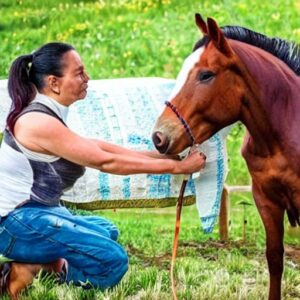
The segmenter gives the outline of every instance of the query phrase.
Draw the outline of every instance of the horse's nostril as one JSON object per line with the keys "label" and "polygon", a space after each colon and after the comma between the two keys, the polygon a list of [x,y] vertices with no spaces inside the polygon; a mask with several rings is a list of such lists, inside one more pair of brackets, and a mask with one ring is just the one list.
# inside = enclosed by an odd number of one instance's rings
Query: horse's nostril
{"label": "horse's nostril", "polygon": [[165,153],[169,145],[169,141],[167,137],[162,133],[158,131],[157,131],[153,133],[152,138],[154,144],[157,150],[162,153]]}
{"label": "horse's nostril", "polygon": [[165,141],[163,134],[161,132],[157,131],[158,132],[154,132],[152,136],[153,144],[154,142],[155,146],[159,147],[163,145],[164,143],[164,139]]}

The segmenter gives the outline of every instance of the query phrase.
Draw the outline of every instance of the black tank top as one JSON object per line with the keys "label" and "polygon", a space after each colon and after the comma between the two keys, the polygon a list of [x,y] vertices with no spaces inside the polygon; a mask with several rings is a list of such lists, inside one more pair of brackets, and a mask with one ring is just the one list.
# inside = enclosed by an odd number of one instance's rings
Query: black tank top
{"label": "black tank top", "polygon": [[[77,164],[62,158],[59,158],[52,162],[46,162],[29,159],[28,160],[33,172],[33,182],[30,195],[30,201],[35,201],[50,206],[59,206],[60,198],[64,191],[72,187],[78,178],[82,176],[86,168]],[[33,102],[24,109],[18,117],[29,112],[41,112],[54,117],[60,121],[66,126],[66,125],[63,121],[56,113],[46,106],[37,102]],[[18,152],[22,152],[12,135],[12,133],[5,129],[4,133],[4,137],[5,142]]]}

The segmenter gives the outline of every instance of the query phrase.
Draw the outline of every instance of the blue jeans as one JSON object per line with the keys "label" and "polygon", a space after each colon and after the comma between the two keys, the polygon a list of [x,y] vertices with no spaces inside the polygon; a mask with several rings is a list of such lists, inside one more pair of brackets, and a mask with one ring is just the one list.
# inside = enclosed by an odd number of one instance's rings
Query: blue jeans
{"label": "blue jeans", "polygon": [[83,282],[89,282],[95,287],[103,289],[116,285],[121,279],[128,269],[128,257],[125,251],[116,241],[118,237],[118,229],[111,223],[103,218],[96,216],[79,216],[73,215],[64,207],[51,207],[36,203],[29,203],[13,211],[0,222],[0,253],[7,257],[19,262],[34,263],[49,263],[61,258],[65,258],[68,262],[68,272],[66,281],[76,284]]}

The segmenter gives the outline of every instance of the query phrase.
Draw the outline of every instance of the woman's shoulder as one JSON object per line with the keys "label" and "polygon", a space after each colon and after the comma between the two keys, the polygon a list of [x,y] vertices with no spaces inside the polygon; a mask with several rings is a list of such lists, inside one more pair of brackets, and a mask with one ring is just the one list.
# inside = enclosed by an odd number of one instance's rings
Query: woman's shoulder
{"label": "woman's shoulder", "polygon": [[34,110],[29,110],[23,114],[19,116],[14,126],[14,136],[19,143],[30,150],[34,151],[49,154],[53,154],[44,147],[45,140],[49,144],[52,140],[57,142],[57,137],[61,141],[63,138],[60,133],[68,131],[66,127],[61,120],[50,114],[48,114],[42,111]]}

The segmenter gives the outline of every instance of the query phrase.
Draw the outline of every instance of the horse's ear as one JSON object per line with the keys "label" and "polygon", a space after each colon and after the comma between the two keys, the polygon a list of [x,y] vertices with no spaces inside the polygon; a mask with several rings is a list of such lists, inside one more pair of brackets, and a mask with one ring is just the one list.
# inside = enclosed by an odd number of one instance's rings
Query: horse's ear
{"label": "horse's ear", "polygon": [[204,20],[200,14],[198,13],[196,13],[195,16],[195,20],[196,24],[200,30],[204,35],[207,35],[208,33],[208,29],[206,24]]}
{"label": "horse's ear", "polygon": [[233,55],[233,53],[232,49],[224,36],[224,35],[214,19],[210,18],[207,19],[208,34],[214,44],[219,50],[221,52],[225,55],[229,57]]}

